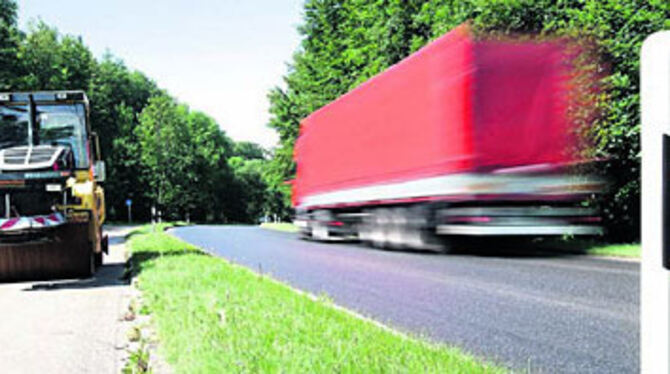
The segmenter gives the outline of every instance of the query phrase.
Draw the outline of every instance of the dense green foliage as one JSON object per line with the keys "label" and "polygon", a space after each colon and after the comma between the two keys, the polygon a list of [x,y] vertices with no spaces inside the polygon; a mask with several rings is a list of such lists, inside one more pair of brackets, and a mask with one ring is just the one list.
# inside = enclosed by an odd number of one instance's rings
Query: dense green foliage
{"label": "dense green foliage", "polygon": [[600,200],[612,240],[635,239],[639,234],[639,83],[638,78],[640,46],[645,37],[655,31],[670,27],[670,3],[665,0],[386,0],[373,1],[353,0],[305,0],[303,22],[299,29],[303,37],[300,48],[296,51],[285,79],[286,87],[273,89],[269,94],[272,115],[270,126],[278,131],[281,143],[270,168],[275,175],[273,186],[286,194],[288,189],[278,181],[292,178],[295,172],[292,157],[293,145],[298,133],[299,121],[313,111],[348,91],[459,24],[469,21],[477,32],[491,32],[504,35],[524,33],[577,36],[594,41],[596,52],[608,70],[602,83],[605,93],[600,99],[601,114],[594,125],[594,155],[608,160],[601,169],[613,186]]}
{"label": "dense green foliage", "polygon": [[16,61],[15,56],[17,48],[16,23],[16,4],[12,1],[0,1],[0,89],[5,89],[9,87],[12,79],[13,72],[17,71]]}
{"label": "dense green foliage", "polygon": [[258,145],[247,142],[234,143],[213,119],[202,113],[191,111],[186,105],[179,103],[144,74],[127,68],[122,61],[108,54],[97,60],[80,37],[62,35],[54,28],[40,21],[29,26],[26,33],[17,28],[17,4],[12,0],[0,0],[0,91],[23,91],[81,89],[86,91],[90,99],[92,128],[100,135],[101,148],[108,172],[106,187],[107,205],[111,220],[125,219],[125,199],[132,198],[135,219],[150,219],[151,206],[156,206],[164,218],[222,222],[254,222],[263,215],[285,214],[285,208],[279,201],[280,197],[266,181],[268,153]]}

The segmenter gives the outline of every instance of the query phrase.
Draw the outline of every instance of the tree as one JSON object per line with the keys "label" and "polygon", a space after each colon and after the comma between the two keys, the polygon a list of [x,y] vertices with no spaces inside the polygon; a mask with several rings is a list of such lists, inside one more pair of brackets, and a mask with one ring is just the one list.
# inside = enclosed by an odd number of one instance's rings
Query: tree
{"label": "tree", "polygon": [[40,20],[36,25],[32,25],[27,36],[20,41],[17,55],[21,76],[16,84],[17,88],[23,90],[50,90],[79,89],[84,90],[88,89],[94,64],[94,59],[91,52],[83,43],[82,39],[71,36],[61,36],[55,28],[50,27]]}
{"label": "tree", "polygon": [[239,156],[235,156],[228,159],[228,163],[233,173],[234,179],[233,193],[236,197],[231,210],[233,221],[252,223],[265,214],[266,185],[262,177],[263,169],[262,160],[256,159],[246,160]]}
{"label": "tree", "polygon": [[188,174],[191,179],[187,182],[191,184],[194,196],[188,209],[193,218],[202,221],[228,221],[233,214],[231,212],[235,197],[233,183],[233,175],[228,166],[227,160],[231,156],[236,145],[220,128],[214,119],[201,112],[190,112],[188,119],[190,152],[194,155],[193,162],[189,167],[193,173]]}
{"label": "tree", "polygon": [[259,145],[255,143],[246,141],[242,141],[240,142],[236,142],[233,148],[233,155],[241,157],[248,160],[257,159],[265,159],[266,155],[266,151]]}
{"label": "tree", "polygon": [[200,112],[191,112],[189,108],[166,95],[152,97],[139,116],[139,124],[135,130],[138,142],[138,152],[140,156],[140,168],[144,171],[140,184],[149,187],[144,194],[148,200],[164,213],[164,217],[172,219],[182,219],[186,218],[202,221],[219,221],[242,220],[239,206],[254,202],[239,199],[243,195],[235,194],[233,175],[228,166],[228,161],[235,144],[229,139],[212,118]]}
{"label": "tree", "polygon": [[88,94],[91,104],[91,120],[93,129],[99,134],[103,158],[107,164],[108,178],[106,193],[106,201],[110,217],[114,219],[122,218],[124,211],[126,198],[133,198],[137,219],[149,219],[150,201],[143,196],[141,186],[144,170],[139,163],[139,150],[137,136],[134,130],[138,125],[137,114],[141,112],[151,97],[163,94],[154,82],[139,72],[129,70],[122,61],[107,53],[100,62],[94,65]]}
{"label": "tree", "polygon": [[187,145],[188,130],[187,126],[188,118],[187,107],[179,105],[169,96],[157,96],[150,99],[148,104],[141,113],[139,117],[139,125],[136,129],[142,166],[147,170],[145,183],[150,188],[147,194],[157,206],[161,210],[170,218],[182,218],[178,215],[186,208],[191,205],[191,196],[185,192],[189,186],[187,181],[192,180],[188,166],[192,161],[193,155],[183,152]]}
{"label": "tree", "polygon": [[17,7],[15,2],[11,0],[0,0],[0,90],[7,90],[11,88],[14,82],[15,77],[18,73],[18,69],[16,56],[18,48],[18,32],[16,23],[17,15]]}

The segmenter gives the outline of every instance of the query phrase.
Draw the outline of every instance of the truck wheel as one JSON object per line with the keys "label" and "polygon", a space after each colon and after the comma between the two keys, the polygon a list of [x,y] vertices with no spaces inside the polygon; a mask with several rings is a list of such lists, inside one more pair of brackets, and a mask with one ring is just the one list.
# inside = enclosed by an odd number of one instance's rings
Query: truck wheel
{"label": "truck wheel", "polygon": [[390,217],[389,215],[390,221],[387,230],[387,236],[388,246],[392,249],[397,249],[401,250],[410,247],[410,227],[408,217],[408,213],[406,208],[396,208],[389,211]]}
{"label": "truck wheel", "polygon": [[430,207],[423,205],[419,205],[405,210],[407,221],[406,232],[405,230],[406,239],[405,243],[407,247],[418,250],[442,253],[448,253],[451,247],[449,241],[442,237],[438,236],[435,232],[432,214]]}
{"label": "truck wheel", "polygon": [[329,232],[328,226],[328,222],[333,220],[333,214],[328,210],[318,210],[313,213],[313,217],[314,221],[311,225],[311,235],[314,240],[321,241],[328,241],[330,237]]}
{"label": "truck wheel", "polygon": [[391,212],[387,209],[379,209],[374,212],[374,222],[372,240],[372,246],[383,249],[387,248],[389,245],[389,233],[390,227],[392,223],[392,216]]}
{"label": "truck wheel", "polygon": [[313,226],[312,231],[312,238],[319,241],[326,241],[330,238],[329,237],[328,229],[325,223],[318,222]]}
{"label": "truck wheel", "polygon": [[367,245],[371,245],[373,238],[375,228],[374,217],[374,211],[367,210],[362,212],[366,215],[364,215],[362,220],[357,229],[358,231],[358,237],[360,241]]}
{"label": "truck wheel", "polygon": [[449,240],[445,238],[437,236],[437,235],[427,229],[417,228],[413,230],[412,237],[412,248],[427,251],[445,254],[451,252],[451,244]]}
{"label": "truck wheel", "polygon": [[307,229],[300,229],[300,230],[298,234],[298,238],[302,240],[310,240],[311,238],[311,229],[309,228]]}

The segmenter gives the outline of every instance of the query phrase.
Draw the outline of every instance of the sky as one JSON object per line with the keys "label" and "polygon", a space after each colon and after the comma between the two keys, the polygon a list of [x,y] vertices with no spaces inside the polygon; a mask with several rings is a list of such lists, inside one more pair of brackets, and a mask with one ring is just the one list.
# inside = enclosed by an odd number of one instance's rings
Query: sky
{"label": "sky", "polygon": [[274,131],[266,126],[269,119],[267,93],[273,86],[283,86],[282,76],[286,73],[288,63],[300,40],[297,29],[301,16],[302,0],[133,0],[96,1],[80,0],[19,0],[19,24],[25,31],[30,22],[39,18],[65,34],[79,35],[98,58],[108,50],[115,56],[121,58],[130,68],[142,71],[180,101],[215,118],[223,130],[236,141],[254,141],[267,148],[275,145],[278,139]]}

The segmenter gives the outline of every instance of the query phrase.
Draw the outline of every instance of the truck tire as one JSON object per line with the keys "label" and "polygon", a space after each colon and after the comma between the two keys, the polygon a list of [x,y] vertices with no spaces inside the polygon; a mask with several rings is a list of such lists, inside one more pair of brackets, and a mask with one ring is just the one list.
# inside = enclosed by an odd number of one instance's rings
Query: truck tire
{"label": "truck tire", "polygon": [[318,241],[328,241],[330,238],[328,226],[328,222],[333,220],[333,213],[328,210],[317,210],[312,215],[313,219],[310,224],[311,234],[312,239]]}
{"label": "truck tire", "polygon": [[435,220],[435,210],[429,205],[419,205],[411,207],[407,210],[409,225],[408,229],[409,233],[409,240],[408,244],[412,249],[441,253],[449,253],[452,247],[449,239],[436,234],[435,229],[436,225]]}
{"label": "truck tire", "polygon": [[362,219],[360,223],[357,228],[358,236],[360,241],[367,245],[371,245],[374,232],[374,211],[368,210],[364,210],[362,213],[364,214]]}
{"label": "truck tire", "polygon": [[379,209],[374,212],[374,223],[373,230],[372,245],[377,248],[384,249],[388,248],[389,244],[388,231],[392,221],[391,216],[391,212],[387,209]]}
{"label": "truck tire", "polygon": [[313,225],[312,230],[312,235],[311,235],[314,240],[321,241],[327,241],[329,238],[328,228],[326,224],[321,222],[317,222]]}
{"label": "truck tire", "polygon": [[368,215],[364,219],[359,229],[361,241],[376,248],[398,250],[416,250],[443,253],[448,253],[451,247],[449,241],[434,232],[434,224],[429,206],[408,206],[390,209],[384,208],[367,211]]}
{"label": "truck tire", "polygon": [[311,238],[311,228],[310,227],[303,229],[301,228],[298,233],[298,238],[301,240],[310,240]]}
{"label": "truck tire", "polygon": [[389,210],[389,223],[387,227],[387,244],[390,249],[402,250],[411,248],[411,240],[410,240],[412,231],[410,226],[408,209],[403,207]]}

